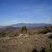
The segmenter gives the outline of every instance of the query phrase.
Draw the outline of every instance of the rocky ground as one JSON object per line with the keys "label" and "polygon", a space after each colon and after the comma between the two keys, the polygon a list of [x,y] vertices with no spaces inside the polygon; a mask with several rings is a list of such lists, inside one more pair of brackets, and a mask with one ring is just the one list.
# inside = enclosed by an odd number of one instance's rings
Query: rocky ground
{"label": "rocky ground", "polygon": [[0,38],[0,52],[32,52],[33,49],[37,49],[39,51],[43,48],[48,49],[46,50],[50,49],[50,43],[49,45],[50,42],[47,36],[48,35],[40,34],[36,34],[32,35],[26,34],[19,34],[19,36],[11,37],[6,37]]}

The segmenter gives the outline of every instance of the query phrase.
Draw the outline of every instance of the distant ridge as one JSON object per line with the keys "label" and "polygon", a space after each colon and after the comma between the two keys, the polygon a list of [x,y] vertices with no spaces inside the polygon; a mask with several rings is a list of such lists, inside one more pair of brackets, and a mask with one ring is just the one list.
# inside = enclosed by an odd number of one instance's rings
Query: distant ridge
{"label": "distant ridge", "polygon": [[48,26],[52,26],[52,24],[48,24],[42,23],[17,23],[19,24],[15,24],[8,26],[0,26],[0,28],[10,28],[8,27],[13,28],[14,27],[15,28],[19,28],[23,26],[27,26],[25,27],[30,28],[35,27],[33,28],[38,27],[43,27]]}
{"label": "distant ridge", "polygon": [[48,24],[42,23],[18,23],[20,24],[16,24],[10,25],[14,27],[19,27],[26,26],[27,28],[30,27],[39,27],[48,26],[52,26],[52,24]]}

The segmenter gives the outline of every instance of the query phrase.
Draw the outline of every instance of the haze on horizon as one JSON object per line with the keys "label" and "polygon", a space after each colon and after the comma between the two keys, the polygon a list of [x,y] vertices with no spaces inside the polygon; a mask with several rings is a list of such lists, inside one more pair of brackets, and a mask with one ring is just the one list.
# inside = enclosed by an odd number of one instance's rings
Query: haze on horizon
{"label": "haze on horizon", "polygon": [[47,23],[52,24],[52,0],[0,0],[0,25],[5,25],[3,26],[8,25],[19,23]]}

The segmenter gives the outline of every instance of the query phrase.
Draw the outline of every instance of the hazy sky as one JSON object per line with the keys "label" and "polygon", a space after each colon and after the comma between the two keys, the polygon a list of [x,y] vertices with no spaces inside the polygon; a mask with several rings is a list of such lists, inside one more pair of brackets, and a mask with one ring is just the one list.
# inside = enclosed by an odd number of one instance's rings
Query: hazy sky
{"label": "hazy sky", "polygon": [[9,25],[19,23],[51,23],[52,21],[52,0],[0,0],[0,25]]}

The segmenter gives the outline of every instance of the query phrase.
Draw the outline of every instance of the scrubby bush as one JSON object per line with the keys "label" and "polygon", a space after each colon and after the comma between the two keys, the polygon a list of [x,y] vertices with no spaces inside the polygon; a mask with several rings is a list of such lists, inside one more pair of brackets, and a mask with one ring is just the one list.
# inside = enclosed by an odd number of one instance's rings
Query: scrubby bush
{"label": "scrubby bush", "polygon": [[23,26],[21,29],[21,33],[24,33],[22,34],[27,33],[27,29],[26,26]]}
{"label": "scrubby bush", "polygon": [[48,38],[52,39],[52,35],[51,34]]}
{"label": "scrubby bush", "polygon": [[45,34],[51,31],[46,27],[47,28],[43,28],[45,29],[39,31],[38,33],[41,34]]}
{"label": "scrubby bush", "polygon": [[38,33],[45,34],[49,32],[50,31],[46,29],[41,31]]}
{"label": "scrubby bush", "polygon": [[19,34],[17,33],[13,36],[19,36]]}
{"label": "scrubby bush", "polygon": [[33,49],[32,52],[38,52],[37,49]]}
{"label": "scrubby bush", "polygon": [[2,32],[0,33],[0,37],[5,37],[6,35],[6,33]]}
{"label": "scrubby bush", "polygon": [[14,33],[14,34],[9,35],[9,37],[13,37],[18,36],[20,35],[18,33]]}
{"label": "scrubby bush", "polygon": [[43,48],[39,51],[42,52],[46,52],[45,48]]}

